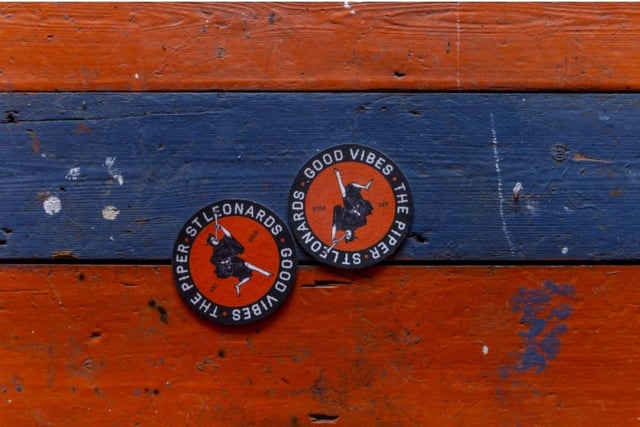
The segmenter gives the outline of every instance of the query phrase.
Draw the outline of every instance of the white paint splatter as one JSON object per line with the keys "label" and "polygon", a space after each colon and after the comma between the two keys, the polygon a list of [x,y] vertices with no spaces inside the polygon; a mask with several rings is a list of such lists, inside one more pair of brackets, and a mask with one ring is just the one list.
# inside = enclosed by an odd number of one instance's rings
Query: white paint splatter
{"label": "white paint splatter", "polygon": [[567,255],[569,251],[568,247],[564,246],[566,247],[564,247],[561,249],[561,253],[564,255]]}
{"label": "white paint splatter", "polygon": [[494,118],[493,114],[490,114],[491,126],[492,144],[495,166],[497,177],[499,208],[500,220],[501,218],[503,233],[507,241],[512,256],[515,255],[515,250],[507,226],[504,213],[504,204],[503,185],[502,181],[499,155],[498,143],[495,126]]}
{"label": "white paint splatter", "polygon": [[116,219],[120,212],[120,211],[117,207],[110,205],[105,207],[104,207],[102,211],[102,216],[105,220],[109,220],[112,221]]}
{"label": "white paint splatter", "polygon": [[60,212],[62,207],[61,202],[61,201],[58,197],[51,195],[43,202],[43,208],[45,212],[49,215],[54,215]]}
{"label": "white paint splatter", "polygon": [[139,79],[139,74],[137,73],[135,73],[134,76],[136,79]]}
{"label": "white paint splatter", "polygon": [[108,172],[111,176],[119,185],[123,185],[124,181],[122,174],[120,172],[115,166],[116,157],[106,157],[104,164],[107,168]]}
{"label": "white paint splatter", "polygon": [[351,11],[350,12],[353,16],[356,13],[355,10],[354,11],[349,3],[349,1],[344,1],[344,8]]}
{"label": "white paint splatter", "polygon": [[626,177],[630,178],[630,179],[634,184],[637,183],[638,179],[637,179],[640,175],[632,170],[630,169],[630,165],[626,164],[624,168],[624,173]]}
{"label": "white paint splatter", "polygon": [[74,167],[70,169],[69,170],[67,174],[66,173],[65,179],[69,180],[70,181],[76,181],[79,179],[80,175],[80,167]]}
{"label": "white paint splatter", "polygon": [[529,214],[533,214],[533,215],[537,214],[538,208],[538,202],[528,199],[525,205],[525,207]]}
{"label": "white paint splatter", "polygon": [[487,345],[483,345],[482,350],[482,354],[486,356],[487,354],[488,356],[489,351],[489,347]]}

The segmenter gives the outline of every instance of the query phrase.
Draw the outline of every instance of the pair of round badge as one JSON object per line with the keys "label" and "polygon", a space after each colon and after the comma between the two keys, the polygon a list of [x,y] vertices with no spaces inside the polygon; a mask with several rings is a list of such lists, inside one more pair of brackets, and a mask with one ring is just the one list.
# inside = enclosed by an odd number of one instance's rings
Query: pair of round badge
{"label": "pair of round badge", "polygon": [[[176,286],[185,303],[201,316],[213,322],[228,325],[241,325],[257,321],[275,312],[284,302],[294,287],[297,259],[294,239],[285,223],[271,210],[253,201],[237,199],[224,199],[211,204],[196,212],[182,227],[173,249],[172,266]],[[291,188],[288,204],[289,224],[299,244],[316,260],[333,267],[353,269],[369,267],[382,261],[395,252],[409,232],[413,211],[411,194],[407,180],[394,162],[383,154],[369,147],[350,144],[333,147],[319,153],[306,162],[297,175]]]}

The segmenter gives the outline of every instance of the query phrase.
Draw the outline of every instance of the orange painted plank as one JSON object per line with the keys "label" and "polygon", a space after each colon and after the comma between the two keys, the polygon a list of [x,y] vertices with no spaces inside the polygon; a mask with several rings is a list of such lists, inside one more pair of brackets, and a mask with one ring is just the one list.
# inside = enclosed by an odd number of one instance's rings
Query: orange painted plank
{"label": "orange painted plank", "polygon": [[141,3],[55,3],[3,4],[0,8],[0,58],[0,91],[103,90],[363,90],[386,89],[409,90],[639,90],[640,57],[635,53],[640,31],[640,5],[628,3],[509,3],[426,3],[333,3],[235,3],[231,4]]}
{"label": "orange painted plank", "polygon": [[221,425],[295,426],[334,421],[341,425],[507,425],[552,425],[575,426],[632,425],[637,422],[640,395],[639,350],[640,268],[628,266],[559,267],[380,267],[360,272],[335,272],[314,267],[301,268],[296,288],[287,304],[267,322],[237,329],[218,329],[188,311],[174,290],[169,267],[73,266],[4,266],[0,268],[0,417],[6,425],[80,425],[90,421],[96,425]]}

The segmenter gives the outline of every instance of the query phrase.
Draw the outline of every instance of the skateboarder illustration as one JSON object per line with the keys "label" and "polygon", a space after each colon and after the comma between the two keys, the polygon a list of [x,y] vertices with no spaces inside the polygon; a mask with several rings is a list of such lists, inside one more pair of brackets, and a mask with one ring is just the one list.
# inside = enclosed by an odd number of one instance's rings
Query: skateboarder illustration
{"label": "skateboarder illustration", "polygon": [[[224,279],[232,276],[237,278],[238,282],[234,285],[237,295],[240,296],[241,292],[240,288],[250,280],[254,271],[268,277],[272,276],[272,273],[264,270],[242,259],[239,255],[244,252],[244,248],[241,243],[237,241],[225,227],[218,223],[218,219],[215,215],[215,234],[209,234],[207,244],[213,247],[213,253],[210,259],[211,263],[215,265],[215,273],[217,277]],[[219,231],[223,233],[219,239]]]}
{"label": "skateboarder illustration", "polygon": [[[343,206],[335,205],[333,212],[333,221],[331,231],[332,249],[343,239],[348,243],[356,239],[355,230],[367,224],[367,216],[371,214],[373,210],[372,204],[361,196],[361,190],[369,190],[373,182],[372,178],[365,185],[354,182],[349,183],[345,186],[340,172],[337,168],[333,168],[335,173],[343,200]],[[344,232],[340,238],[336,237],[339,230]]]}

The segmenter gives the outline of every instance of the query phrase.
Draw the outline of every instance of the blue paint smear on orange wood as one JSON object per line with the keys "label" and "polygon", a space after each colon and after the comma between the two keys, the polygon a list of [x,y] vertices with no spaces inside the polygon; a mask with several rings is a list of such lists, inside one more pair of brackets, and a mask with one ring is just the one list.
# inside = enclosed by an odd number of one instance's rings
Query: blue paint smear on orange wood
{"label": "blue paint smear on orange wood", "polygon": [[533,370],[537,373],[541,373],[547,366],[549,362],[556,359],[560,350],[561,342],[560,338],[568,329],[568,324],[564,322],[569,318],[573,311],[572,306],[564,302],[565,299],[572,300],[575,296],[575,288],[571,285],[556,284],[551,281],[546,281],[540,289],[530,289],[522,286],[512,300],[512,308],[515,313],[521,313],[520,324],[529,329],[519,332],[524,348],[521,352],[517,353],[512,364],[500,367],[500,376],[503,380],[516,373],[521,373]]}
{"label": "blue paint smear on orange wood", "polygon": [[[481,94],[395,93],[226,93],[4,93],[0,100],[0,258],[50,258],[54,252],[64,250],[86,259],[169,259],[174,238],[185,220],[201,207],[217,199],[237,197],[257,200],[286,219],[288,191],[300,166],[317,151],[333,145],[349,143],[367,144],[387,154],[402,168],[412,187],[415,209],[411,236],[396,255],[395,260],[531,260],[640,259],[640,166],[640,94]],[[59,214],[47,215],[43,209],[43,197],[56,196],[63,206]],[[558,143],[568,148],[566,160],[554,160],[550,148]],[[109,205],[120,209],[116,220],[104,220],[102,210]],[[512,195],[512,189],[519,181],[523,187],[517,200]],[[71,168],[80,168],[76,180],[67,177]],[[113,176],[115,171],[124,178],[121,186]],[[110,172],[105,159],[115,159]]]}

